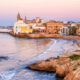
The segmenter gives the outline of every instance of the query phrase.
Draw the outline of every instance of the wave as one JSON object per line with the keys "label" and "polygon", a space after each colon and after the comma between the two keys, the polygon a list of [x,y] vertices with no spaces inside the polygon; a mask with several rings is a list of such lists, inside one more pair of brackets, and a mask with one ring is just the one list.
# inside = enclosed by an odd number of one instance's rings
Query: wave
{"label": "wave", "polygon": [[0,72],[0,80],[11,80],[15,75],[16,74],[22,70],[22,69],[30,64],[31,64],[37,61],[44,60],[50,57],[56,57],[61,54],[66,52],[70,52],[73,51],[78,48],[76,44],[75,45],[74,41],[67,40],[57,39],[52,39],[52,40],[49,47],[40,54],[28,59],[22,60],[18,62],[22,65],[18,65],[15,69],[12,69],[6,70],[2,72]]}
{"label": "wave", "polygon": [[0,80],[11,80],[12,78],[16,73],[14,70],[5,70],[7,71],[0,72]]}

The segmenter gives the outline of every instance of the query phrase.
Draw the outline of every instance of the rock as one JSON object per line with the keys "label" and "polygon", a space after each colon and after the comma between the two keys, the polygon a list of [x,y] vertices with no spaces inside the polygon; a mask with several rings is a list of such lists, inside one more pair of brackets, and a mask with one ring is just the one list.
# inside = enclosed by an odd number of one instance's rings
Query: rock
{"label": "rock", "polygon": [[[65,63],[67,64],[61,64],[63,65],[58,64],[56,67],[56,74],[61,77],[65,76],[73,70],[75,66],[76,67],[77,66],[79,62],[74,61],[70,61],[70,62]],[[79,59],[79,61],[80,61],[80,60]]]}
{"label": "rock", "polygon": [[52,72],[56,71],[56,75],[60,77],[65,77],[64,80],[80,80],[80,55],[75,54],[77,55],[73,54],[68,56],[55,58],[46,59],[48,60],[38,62],[27,67],[30,69],[43,71],[47,71]]}
{"label": "rock", "polygon": [[47,71],[51,72],[54,71],[52,72],[56,71],[56,69],[57,59],[55,58],[51,58],[49,59],[45,60],[47,61],[41,61],[37,63],[33,64],[27,67],[30,69],[36,70]]}
{"label": "rock", "polygon": [[71,61],[72,60],[66,57],[63,57],[58,60],[58,64],[56,66],[56,74],[61,77],[64,77],[68,72],[68,66]]}
{"label": "rock", "polygon": [[78,68],[69,73],[64,79],[65,80],[80,80],[80,67],[78,67]]}
{"label": "rock", "polygon": [[5,60],[9,59],[7,58],[9,57],[1,56],[0,57],[0,61]]}
{"label": "rock", "polygon": [[70,61],[70,59],[65,57],[62,57],[58,59],[56,58],[52,58],[48,59],[45,61],[41,61],[37,63],[33,64],[27,67],[34,70],[38,70],[49,71],[56,71],[56,67],[58,67],[58,65],[61,65],[65,63]]}

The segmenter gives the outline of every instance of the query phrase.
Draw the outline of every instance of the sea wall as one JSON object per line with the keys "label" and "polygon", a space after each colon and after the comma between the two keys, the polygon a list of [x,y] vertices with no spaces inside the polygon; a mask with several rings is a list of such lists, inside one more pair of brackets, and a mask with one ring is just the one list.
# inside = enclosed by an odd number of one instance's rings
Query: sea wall
{"label": "sea wall", "polygon": [[30,38],[60,38],[62,36],[58,34],[27,34],[27,37]]}
{"label": "sea wall", "polygon": [[10,32],[10,34],[16,37],[29,38],[56,38],[69,39],[73,39],[80,40],[80,37],[79,36],[75,36],[69,35],[70,36],[65,36],[58,34],[47,34],[45,33],[41,34],[43,33],[39,34],[40,33],[33,34],[35,33],[31,34],[24,34],[18,33],[20,34],[15,34],[12,32]]}
{"label": "sea wall", "polygon": [[69,39],[80,39],[80,37],[78,36],[72,36],[68,35],[70,36],[65,36],[58,34],[27,34],[27,37],[30,38],[56,38]]}

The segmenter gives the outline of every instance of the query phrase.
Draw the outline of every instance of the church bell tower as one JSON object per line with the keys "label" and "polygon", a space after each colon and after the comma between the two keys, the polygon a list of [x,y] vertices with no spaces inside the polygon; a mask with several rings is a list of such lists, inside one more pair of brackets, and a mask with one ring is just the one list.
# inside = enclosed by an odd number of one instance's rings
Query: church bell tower
{"label": "church bell tower", "polygon": [[18,13],[17,17],[17,21],[19,20],[23,20],[22,19],[20,15],[20,13]]}

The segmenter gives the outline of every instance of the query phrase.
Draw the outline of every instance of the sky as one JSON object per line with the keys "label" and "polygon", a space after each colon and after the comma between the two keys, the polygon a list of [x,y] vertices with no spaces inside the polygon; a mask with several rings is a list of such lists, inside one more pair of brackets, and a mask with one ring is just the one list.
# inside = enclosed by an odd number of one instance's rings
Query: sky
{"label": "sky", "polygon": [[27,19],[32,19],[37,17],[41,17],[39,18],[43,19],[47,21],[49,20],[53,20],[68,21],[79,21],[80,23],[80,0],[0,0],[0,27],[1,25],[6,26],[10,26],[14,25],[15,20],[16,22],[16,17],[18,12],[20,13],[22,18],[24,18],[26,15]]}

